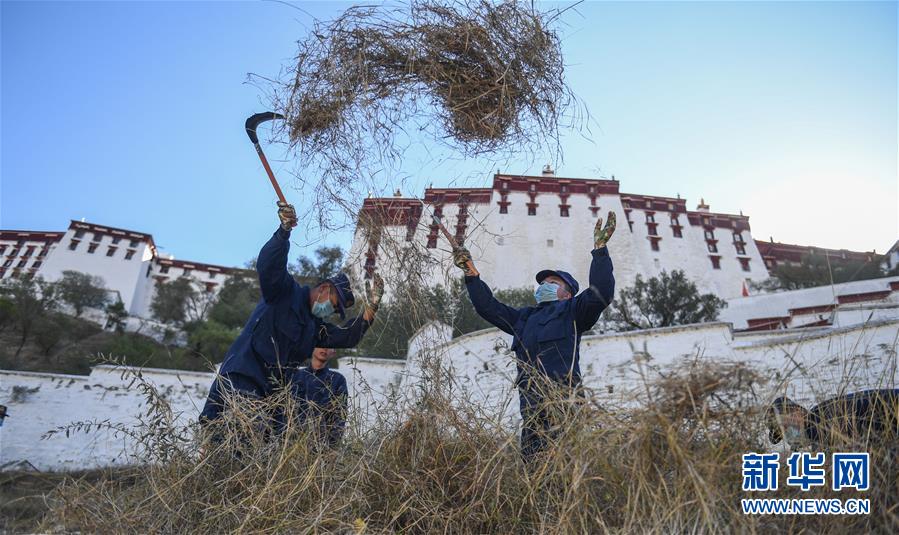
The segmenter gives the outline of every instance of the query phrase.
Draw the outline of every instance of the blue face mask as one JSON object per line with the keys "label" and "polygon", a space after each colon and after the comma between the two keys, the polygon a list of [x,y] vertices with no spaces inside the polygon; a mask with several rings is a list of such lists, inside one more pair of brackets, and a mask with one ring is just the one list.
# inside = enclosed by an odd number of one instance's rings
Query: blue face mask
{"label": "blue face mask", "polygon": [[544,282],[540,284],[534,293],[534,297],[538,304],[540,303],[556,301],[559,299],[558,295],[559,285],[555,283]]}
{"label": "blue face mask", "polygon": [[324,302],[315,302],[311,310],[312,315],[316,316],[320,319],[325,319],[332,315],[335,311],[330,299]]}

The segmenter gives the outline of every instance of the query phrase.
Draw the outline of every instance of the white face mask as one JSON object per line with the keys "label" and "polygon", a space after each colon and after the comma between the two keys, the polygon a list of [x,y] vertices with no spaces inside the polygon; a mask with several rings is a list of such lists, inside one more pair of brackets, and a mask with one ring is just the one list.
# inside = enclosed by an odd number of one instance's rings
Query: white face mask
{"label": "white face mask", "polygon": [[558,297],[559,285],[551,282],[542,282],[534,292],[535,299],[538,304],[546,302],[557,301]]}

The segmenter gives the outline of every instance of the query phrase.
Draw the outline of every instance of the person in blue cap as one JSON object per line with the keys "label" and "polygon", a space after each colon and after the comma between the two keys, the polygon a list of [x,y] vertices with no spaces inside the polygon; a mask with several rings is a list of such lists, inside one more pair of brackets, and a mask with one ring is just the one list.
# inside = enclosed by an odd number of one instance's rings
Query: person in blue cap
{"label": "person in blue cap", "polygon": [[296,369],[292,374],[290,381],[290,392],[296,404],[295,418],[298,424],[312,426],[311,432],[316,436],[318,445],[337,446],[343,436],[345,428],[348,402],[348,392],[346,379],[337,371],[328,367],[328,362],[334,358],[336,350],[328,348],[315,348],[307,366]]}
{"label": "person in blue cap", "polygon": [[294,206],[279,202],[278,214],[281,224],[272,237],[261,249],[256,264],[261,290],[261,299],[242,331],[227,352],[200,416],[201,424],[219,418],[223,409],[226,391],[253,399],[269,397],[277,387],[288,384],[290,372],[311,356],[315,347],[330,348],[350,348],[357,344],[373,321],[383,293],[383,280],[375,273],[372,285],[366,284],[367,303],[362,314],[339,326],[325,321],[336,312],[345,320],[345,310],[356,303],[347,275],[341,273],[322,281],[314,287],[303,286],[297,283],[287,270],[290,231],[298,223]]}
{"label": "person in blue cap", "polygon": [[547,440],[552,437],[552,424],[545,409],[546,384],[557,386],[564,392],[575,393],[581,381],[579,362],[579,347],[582,334],[593,326],[613,298],[615,285],[612,262],[606,246],[616,227],[616,215],[610,211],[604,227],[601,218],[597,221],[594,231],[594,247],[589,275],[590,288],[579,294],[579,283],[567,272],[560,270],[542,270],[536,276],[537,288],[534,295],[537,305],[516,309],[499,302],[481,279],[468,250],[464,248],[456,248],[453,254],[454,262],[465,273],[465,282],[472,304],[479,315],[490,323],[513,337],[511,346],[516,355],[518,372],[516,382],[519,391],[520,411],[522,417],[521,440],[522,456],[527,460],[546,448]]}
{"label": "person in blue cap", "polygon": [[895,443],[899,436],[899,389],[872,389],[847,394],[828,399],[814,406],[810,410],[786,397],[779,397],[772,402],[766,414],[770,440],[774,445],[784,440],[793,448],[812,444],[819,445],[841,440],[885,441]]}

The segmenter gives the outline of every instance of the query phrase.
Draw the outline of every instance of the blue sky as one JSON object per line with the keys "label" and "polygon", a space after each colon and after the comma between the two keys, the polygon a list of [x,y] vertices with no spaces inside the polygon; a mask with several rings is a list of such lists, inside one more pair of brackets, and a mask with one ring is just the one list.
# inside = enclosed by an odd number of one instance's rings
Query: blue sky
{"label": "blue sky", "polygon": [[[884,251],[899,235],[899,189],[897,179],[897,3],[829,2],[756,3],[704,2],[622,3],[589,1],[566,13],[562,33],[570,83],[593,115],[590,138],[566,135],[561,176],[616,176],[625,192],[686,197],[691,207],[703,196],[715,211],[749,214],[755,238],[840,248]],[[0,92],[0,227],[7,229],[62,230],[72,218],[152,233],[164,253],[191,260],[237,265],[254,256],[276,224],[273,208],[275,198],[242,127],[245,117],[266,107],[263,91],[245,82],[248,72],[274,77],[290,60],[313,18],[332,18],[350,4],[298,2],[299,9],[277,2],[4,2],[0,3]],[[478,160],[429,166],[412,158],[405,169],[419,179],[411,185],[488,185],[496,162]],[[349,244],[350,232],[298,237],[294,254],[308,253],[317,243]],[[540,156],[534,160],[505,162],[502,171],[539,174]],[[292,163],[272,146],[276,170],[288,185]],[[302,206],[303,193],[291,189],[287,196]]]}

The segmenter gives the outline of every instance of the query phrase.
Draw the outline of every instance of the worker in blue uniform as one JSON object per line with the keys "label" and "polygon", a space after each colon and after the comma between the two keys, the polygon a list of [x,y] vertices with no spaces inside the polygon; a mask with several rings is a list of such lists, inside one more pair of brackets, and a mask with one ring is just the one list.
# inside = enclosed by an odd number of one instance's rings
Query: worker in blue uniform
{"label": "worker in blue uniform", "polygon": [[567,272],[560,270],[543,270],[536,274],[537,288],[535,292],[536,305],[517,309],[499,302],[481,279],[468,250],[459,247],[454,250],[454,263],[465,273],[465,282],[472,304],[479,315],[491,324],[512,336],[512,349],[516,355],[518,372],[516,382],[519,394],[522,421],[521,436],[521,450],[524,458],[529,459],[546,448],[548,439],[552,438],[553,423],[546,412],[548,384],[558,393],[575,394],[580,384],[579,349],[582,334],[593,327],[603,310],[610,304],[614,294],[613,264],[606,246],[616,227],[616,215],[611,211],[604,226],[600,217],[594,228],[594,246],[589,275],[590,288],[579,294],[579,283]]}
{"label": "worker in blue uniform", "polygon": [[809,409],[785,397],[776,398],[767,411],[767,423],[771,442],[776,444],[784,440],[793,448],[809,445],[821,445],[843,440],[883,441],[895,444],[899,436],[899,389],[871,389],[833,397],[822,402]]}
{"label": "worker in blue uniform", "polygon": [[357,344],[373,321],[383,293],[383,282],[376,273],[372,285],[366,284],[367,301],[363,313],[339,326],[325,321],[336,312],[345,320],[345,310],[353,306],[355,299],[347,276],[342,273],[322,281],[313,287],[303,286],[296,282],[287,269],[291,230],[298,223],[294,206],[279,202],[278,214],[281,224],[259,253],[256,264],[261,290],[261,299],[238,337],[227,352],[200,416],[201,424],[220,417],[227,392],[252,399],[263,399],[271,395],[275,389],[288,383],[293,370],[311,356],[314,348],[350,348]]}
{"label": "worker in blue uniform", "polygon": [[317,445],[337,446],[344,434],[348,407],[348,392],[346,380],[342,374],[327,365],[335,357],[335,350],[328,348],[315,348],[307,366],[296,369],[292,374],[290,382],[290,392],[295,402],[294,413],[297,424],[309,427],[308,431],[315,437]]}

